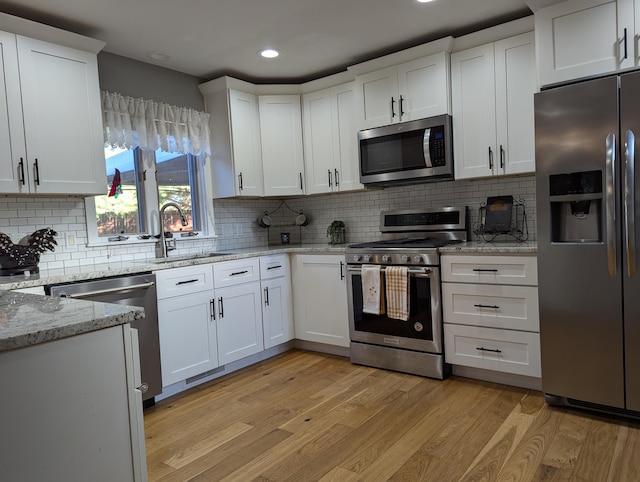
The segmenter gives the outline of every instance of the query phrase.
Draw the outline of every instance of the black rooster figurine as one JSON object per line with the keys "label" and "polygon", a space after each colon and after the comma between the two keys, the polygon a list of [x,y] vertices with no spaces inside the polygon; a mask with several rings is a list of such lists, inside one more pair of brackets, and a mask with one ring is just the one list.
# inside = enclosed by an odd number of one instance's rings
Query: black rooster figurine
{"label": "black rooster figurine", "polygon": [[11,240],[8,235],[0,232],[0,274],[5,275],[23,273],[27,271],[31,273],[36,273],[39,271],[37,265],[41,254],[48,250],[54,251],[57,243],[54,238],[58,233],[50,228],[43,228],[21,239],[18,244],[14,244]]}

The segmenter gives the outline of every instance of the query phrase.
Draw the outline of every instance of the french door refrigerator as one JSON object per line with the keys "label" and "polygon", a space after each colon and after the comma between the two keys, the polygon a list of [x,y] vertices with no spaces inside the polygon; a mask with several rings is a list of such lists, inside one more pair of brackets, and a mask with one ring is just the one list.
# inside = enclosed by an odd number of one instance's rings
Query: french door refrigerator
{"label": "french door refrigerator", "polygon": [[640,238],[640,221],[635,220],[640,211],[640,181],[636,172],[636,138],[640,139],[640,72],[633,72],[554,88],[535,94],[537,216],[538,220],[538,260],[542,372],[542,388],[549,403],[567,405],[640,417],[640,275],[637,271],[638,258],[637,243]]}

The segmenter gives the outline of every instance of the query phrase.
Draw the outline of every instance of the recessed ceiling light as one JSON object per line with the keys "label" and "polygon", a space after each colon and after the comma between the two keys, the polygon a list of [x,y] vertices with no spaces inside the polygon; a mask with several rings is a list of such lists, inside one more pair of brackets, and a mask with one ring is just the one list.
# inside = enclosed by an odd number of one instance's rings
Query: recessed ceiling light
{"label": "recessed ceiling light", "polygon": [[420,3],[428,3],[433,1],[435,0],[416,0]]}
{"label": "recessed ceiling light", "polygon": [[265,58],[274,58],[278,56],[279,56],[279,52],[277,50],[271,49],[265,49],[261,51],[260,50],[260,55]]}
{"label": "recessed ceiling light", "polygon": [[156,51],[149,51],[151,52],[147,52],[146,56],[154,60],[160,61],[164,61],[169,60],[170,56],[169,55],[162,52]]}

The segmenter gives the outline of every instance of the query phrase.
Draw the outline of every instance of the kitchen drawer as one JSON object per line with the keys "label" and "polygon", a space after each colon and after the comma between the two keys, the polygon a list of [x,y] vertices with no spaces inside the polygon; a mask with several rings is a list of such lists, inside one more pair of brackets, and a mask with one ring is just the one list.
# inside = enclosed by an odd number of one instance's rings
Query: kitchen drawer
{"label": "kitchen drawer", "polygon": [[155,271],[157,287],[157,298],[162,299],[209,290],[213,290],[213,273],[211,264],[199,265]]}
{"label": "kitchen drawer", "polygon": [[444,323],[445,357],[447,363],[541,378],[540,347],[540,339],[539,334],[450,324]]}
{"label": "kitchen drawer", "polygon": [[537,260],[535,256],[492,256],[472,255],[442,255],[441,260],[441,275],[443,281],[448,282],[480,283],[487,284],[504,284],[538,286],[537,268]]}
{"label": "kitchen drawer", "polygon": [[260,280],[260,273],[259,258],[249,258],[240,260],[216,263],[213,265],[214,281],[215,288],[219,288],[241,284]]}
{"label": "kitchen drawer", "polygon": [[289,275],[290,271],[288,254],[281,254],[277,255],[260,257],[260,278],[263,280],[281,277]]}
{"label": "kitchen drawer", "polygon": [[494,328],[501,328],[535,332],[539,332],[538,287],[520,286],[442,283],[443,311],[444,322]]}

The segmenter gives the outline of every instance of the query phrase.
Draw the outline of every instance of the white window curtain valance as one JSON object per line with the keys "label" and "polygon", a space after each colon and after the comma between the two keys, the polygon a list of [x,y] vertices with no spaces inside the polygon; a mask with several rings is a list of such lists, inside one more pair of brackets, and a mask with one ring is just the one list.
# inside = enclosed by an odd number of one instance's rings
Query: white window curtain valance
{"label": "white window curtain valance", "polygon": [[175,106],[140,98],[127,97],[117,93],[101,91],[105,146],[128,148],[140,147],[146,149],[155,150],[159,148],[166,152],[188,153],[195,155],[203,154],[207,156],[211,155],[209,128],[209,114],[193,109]]}

